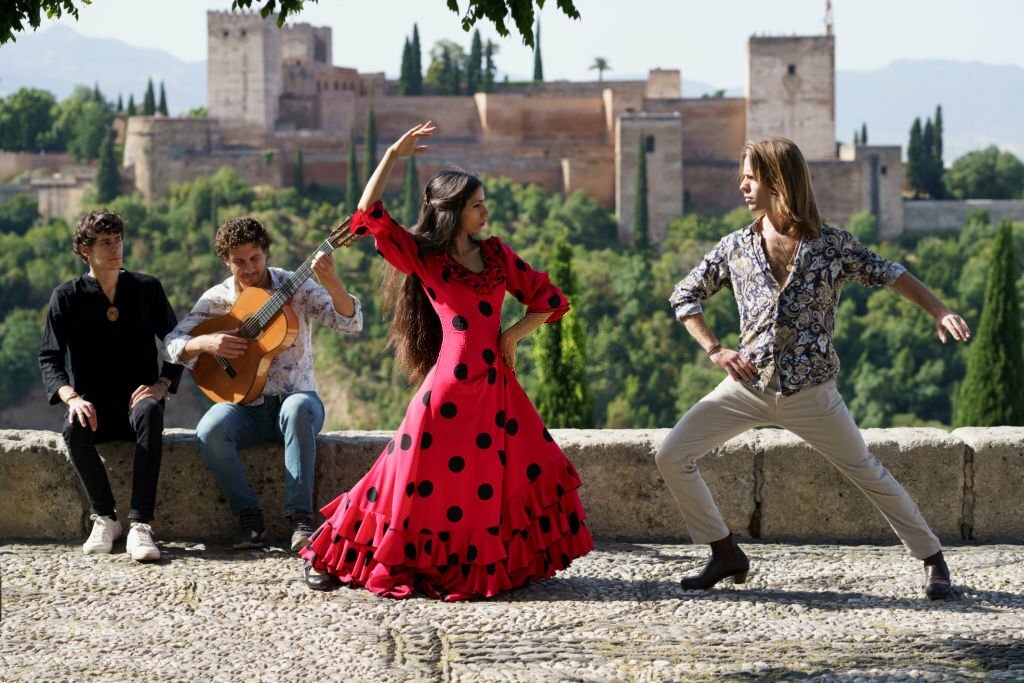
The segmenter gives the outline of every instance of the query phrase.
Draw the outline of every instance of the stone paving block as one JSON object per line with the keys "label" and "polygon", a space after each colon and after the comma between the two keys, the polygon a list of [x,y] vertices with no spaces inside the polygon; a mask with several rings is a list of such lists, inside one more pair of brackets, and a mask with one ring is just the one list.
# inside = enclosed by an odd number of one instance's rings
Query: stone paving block
{"label": "stone paving block", "polygon": [[[680,512],[656,466],[653,456],[670,430],[586,430],[562,429],[552,431],[553,437],[576,467],[583,482],[580,494],[593,533],[605,537],[685,539],[690,538]],[[738,533],[747,534],[754,507],[753,451],[741,435],[700,461],[700,467],[729,527]]]}
{"label": "stone paving block", "polygon": [[1024,427],[973,428],[956,429],[951,435],[964,441],[973,458],[973,501],[972,538],[982,540],[1005,538],[1024,539]]}
{"label": "stone paving block", "polygon": [[[761,505],[761,537],[767,539],[792,538],[804,540],[823,539],[841,539],[845,541],[896,540],[892,529],[869,500],[817,452],[792,433],[778,429],[758,430],[758,448],[763,454],[763,481],[759,494]],[[960,540],[964,487],[964,443],[940,429],[898,428],[862,430],[869,449],[908,491],[934,532],[944,541]]]}
{"label": "stone paving block", "polygon": [[27,430],[0,430],[0,538],[70,539],[86,535],[86,526],[88,506],[76,475],[67,458],[63,439],[55,432]]}

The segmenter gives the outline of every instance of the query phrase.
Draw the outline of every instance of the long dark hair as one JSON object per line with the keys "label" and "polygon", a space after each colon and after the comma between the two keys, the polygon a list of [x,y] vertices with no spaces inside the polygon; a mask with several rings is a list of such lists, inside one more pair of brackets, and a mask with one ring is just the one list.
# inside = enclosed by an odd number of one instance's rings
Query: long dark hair
{"label": "long dark hair", "polygon": [[[442,330],[440,321],[425,293],[419,277],[413,274],[407,276],[393,267],[387,267],[382,285],[384,315],[393,317],[388,336],[388,346],[394,348],[399,366],[415,381],[425,376],[438,358],[442,340]],[[458,169],[441,170],[428,181],[424,194],[417,223],[409,230],[418,244],[420,257],[447,253],[458,234],[460,215],[472,196],[483,185],[477,176]]]}

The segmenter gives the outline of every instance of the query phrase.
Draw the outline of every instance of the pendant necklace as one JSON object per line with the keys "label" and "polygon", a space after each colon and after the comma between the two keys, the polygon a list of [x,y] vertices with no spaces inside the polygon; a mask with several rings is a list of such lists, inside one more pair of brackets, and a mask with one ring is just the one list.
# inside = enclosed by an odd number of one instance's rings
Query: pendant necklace
{"label": "pendant necklace", "polygon": [[106,318],[111,322],[117,322],[119,315],[119,311],[117,307],[111,304],[106,311]]}
{"label": "pendant necklace", "polygon": [[794,261],[797,253],[802,242],[802,238],[798,241],[796,246],[791,253],[786,265],[786,271],[791,273],[795,269]]}

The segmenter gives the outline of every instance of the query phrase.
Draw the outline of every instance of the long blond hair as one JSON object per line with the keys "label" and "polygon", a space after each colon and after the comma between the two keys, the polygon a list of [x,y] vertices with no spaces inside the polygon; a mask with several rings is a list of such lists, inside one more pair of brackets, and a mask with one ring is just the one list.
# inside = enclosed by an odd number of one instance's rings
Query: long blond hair
{"label": "long blond hair", "polygon": [[782,231],[797,230],[802,236],[817,237],[820,233],[822,222],[816,203],[806,160],[797,145],[789,139],[777,137],[745,142],[740,161],[740,175],[742,179],[744,161],[749,158],[753,176],[759,184],[770,191],[770,208],[768,212],[773,219],[779,218],[783,224],[777,227]]}

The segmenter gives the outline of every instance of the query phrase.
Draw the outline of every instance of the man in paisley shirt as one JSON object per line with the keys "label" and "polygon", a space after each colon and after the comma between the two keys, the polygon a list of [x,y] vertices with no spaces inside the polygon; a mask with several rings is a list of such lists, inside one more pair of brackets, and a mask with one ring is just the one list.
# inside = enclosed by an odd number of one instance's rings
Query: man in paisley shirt
{"label": "man in paisley shirt", "polygon": [[[752,224],[724,237],[676,287],[669,301],[677,318],[728,377],[683,416],[660,447],[655,462],[678,503],[694,542],[711,544],[712,556],[701,573],[681,580],[684,589],[703,589],[731,576],[736,584],[745,582],[750,563],[723,520],[697,467],[697,460],[732,437],[752,427],[774,423],[803,438],[860,488],[883,514],[911,555],[925,562],[925,592],[930,599],[948,598],[952,586],[940,545],[907,492],[871,454],[835,385],[840,366],[832,341],[841,286],[847,281],[893,289],[934,317],[939,340],[967,341],[971,333],[965,322],[904,268],[868,250],[847,232],[823,223],[816,206],[807,165],[797,145],[781,137],[746,143],[742,156],[740,190],[755,219]],[[704,320],[700,303],[724,287],[731,289],[738,304],[741,326],[738,351],[724,347]]]}
{"label": "man in paisley shirt", "polygon": [[[283,443],[286,474],[284,515],[290,519],[292,531],[291,548],[297,551],[306,545],[313,530],[313,487],[317,436],[324,423],[324,407],[317,393],[312,354],[312,320],[341,333],[356,333],[362,329],[361,302],[348,292],[338,276],[332,255],[319,253],[313,263],[313,271],[320,284],[307,279],[289,301],[298,319],[298,334],[292,346],[272,359],[265,387],[257,399],[247,404],[219,403],[210,408],[196,427],[203,457],[234,514],[239,517],[239,533],[233,546],[237,549],[262,547],[266,531],[260,503],[251,489],[238,450],[272,441]],[[293,273],[268,266],[271,238],[265,228],[253,218],[234,218],[221,225],[215,238],[215,251],[232,275],[206,292],[166,339],[166,352],[171,360],[194,369],[198,354],[207,353],[230,359],[241,357],[249,341],[229,332],[192,336],[188,333],[203,321],[229,314],[240,293],[247,288],[280,289]]]}

